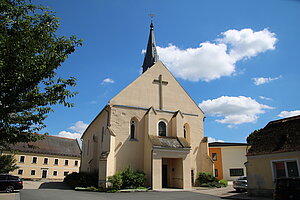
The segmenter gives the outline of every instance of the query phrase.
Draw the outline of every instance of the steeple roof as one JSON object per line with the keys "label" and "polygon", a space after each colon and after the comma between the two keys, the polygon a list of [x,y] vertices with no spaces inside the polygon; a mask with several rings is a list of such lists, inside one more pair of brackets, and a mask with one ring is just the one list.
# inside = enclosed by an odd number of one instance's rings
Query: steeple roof
{"label": "steeple roof", "polygon": [[157,53],[155,40],[154,33],[154,26],[152,22],[151,21],[150,28],[150,32],[147,47],[146,53],[144,58],[143,67],[142,65],[143,71],[143,73],[149,68],[153,65],[158,61],[158,55]]}

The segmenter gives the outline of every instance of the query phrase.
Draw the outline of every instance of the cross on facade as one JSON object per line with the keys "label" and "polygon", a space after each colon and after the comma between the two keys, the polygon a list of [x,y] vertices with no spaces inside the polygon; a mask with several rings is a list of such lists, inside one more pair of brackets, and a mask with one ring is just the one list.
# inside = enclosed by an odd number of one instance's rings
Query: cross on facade
{"label": "cross on facade", "polygon": [[163,81],[162,79],[162,75],[159,75],[159,76],[158,80],[153,80],[153,84],[154,83],[159,85],[159,109],[162,110],[163,108],[163,99],[162,94],[163,96],[162,91],[162,87],[163,85],[167,85],[168,83],[167,81]]}

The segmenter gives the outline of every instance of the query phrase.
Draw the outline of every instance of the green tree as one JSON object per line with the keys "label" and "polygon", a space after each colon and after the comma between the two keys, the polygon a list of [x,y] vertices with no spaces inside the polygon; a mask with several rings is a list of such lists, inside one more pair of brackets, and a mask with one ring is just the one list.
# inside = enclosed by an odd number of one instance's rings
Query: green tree
{"label": "green tree", "polygon": [[51,105],[60,104],[70,108],[74,105],[66,100],[77,93],[69,90],[69,87],[75,86],[76,82],[74,77],[64,79],[56,76],[56,71],[67,58],[70,54],[74,52],[76,47],[81,46],[81,41],[74,36],[68,38],[64,36],[59,36],[56,32],[59,26],[59,22],[53,11],[42,6],[37,6],[26,0],[0,0],[0,151],[12,144],[20,142],[30,142],[43,138],[36,133],[45,127],[44,121],[48,113],[52,111]]}
{"label": "green tree", "polygon": [[1,155],[0,158],[0,173],[8,173],[13,170],[18,169],[18,166],[16,165],[16,161],[14,157],[14,155]]}

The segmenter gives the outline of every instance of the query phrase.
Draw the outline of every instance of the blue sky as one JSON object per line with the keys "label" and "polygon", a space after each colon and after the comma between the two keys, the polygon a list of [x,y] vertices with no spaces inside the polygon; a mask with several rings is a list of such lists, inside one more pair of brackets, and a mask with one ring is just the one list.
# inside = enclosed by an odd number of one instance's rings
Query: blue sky
{"label": "blue sky", "polygon": [[83,40],[83,46],[78,48],[75,53],[71,55],[58,71],[58,75],[66,78],[72,76],[78,78],[77,85],[74,89],[80,93],[69,101],[76,103],[74,108],[66,108],[62,106],[54,106],[54,112],[50,114],[46,121],[47,128],[42,132],[67,137],[79,137],[86,127],[107,103],[115,95],[140,75],[143,58],[142,50],[146,48],[150,22],[149,13],[155,13],[154,26],[156,41],[160,58],[170,70],[194,100],[205,112],[205,135],[212,140],[220,140],[228,142],[245,142],[245,138],[253,131],[263,127],[270,121],[300,113],[299,99],[300,73],[300,1],[294,0],[217,0],[204,1],[194,0],[185,1],[169,0],[160,1],[156,0],[147,1],[127,0],[89,0],[85,1],[73,0],[34,0],[35,3],[50,7],[60,19],[60,27],[57,34],[69,36],[74,35]]}

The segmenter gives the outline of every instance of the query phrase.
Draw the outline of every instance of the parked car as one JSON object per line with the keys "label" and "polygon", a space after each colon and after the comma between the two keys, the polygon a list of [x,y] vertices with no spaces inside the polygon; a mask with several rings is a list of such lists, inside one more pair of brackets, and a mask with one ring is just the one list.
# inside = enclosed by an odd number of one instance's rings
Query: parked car
{"label": "parked car", "polygon": [[246,191],[247,189],[247,178],[246,176],[242,176],[237,179],[238,180],[233,181],[233,187],[237,192]]}
{"label": "parked car", "polygon": [[299,200],[300,198],[300,178],[279,178],[278,180],[277,178],[275,185],[275,189],[273,195],[274,200],[288,200],[290,199],[295,200]]}
{"label": "parked car", "polygon": [[9,174],[0,174],[0,190],[4,190],[9,193],[14,191],[15,190],[19,190],[23,188],[23,182],[18,176],[14,176]]}

